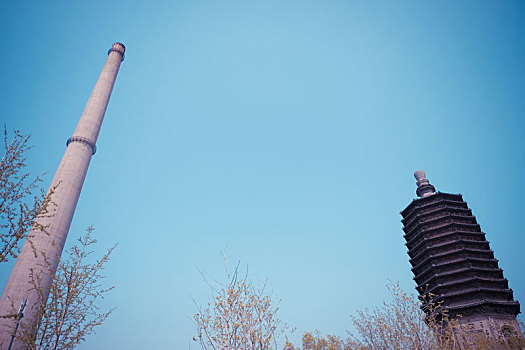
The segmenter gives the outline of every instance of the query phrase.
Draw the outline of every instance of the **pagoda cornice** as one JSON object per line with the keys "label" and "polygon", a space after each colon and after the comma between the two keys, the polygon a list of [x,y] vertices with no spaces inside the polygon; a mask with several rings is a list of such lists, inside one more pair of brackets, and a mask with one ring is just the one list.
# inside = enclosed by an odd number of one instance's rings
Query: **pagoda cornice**
{"label": "pagoda cornice", "polygon": [[[425,213],[417,212],[413,215],[408,218],[402,219],[402,223],[404,224],[404,230],[409,228],[417,219],[422,219],[428,216],[436,215],[434,214],[445,211],[450,212],[463,212],[471,218],[472,214],[471,210],[465,207],[460,207],[444,204],[438,202],[434,210],[423,212]],[[451,203],[453,202],[447,201],[443,201],[443,203]]]}
{"label": "pagoda cornice", "polygon": [[[497,266],[498,259],[482,259],[470,257],[464,257],[466,258],[461,257],[463,258],[453,259],[453,260],[441,263],[434,263],[429,266],[429,267],[418,273],[416,274],[415,272],[416,278],[418,275],[422,276],[429,272],[429,271],[449,265],[453,265],[459,263],[463,263],[471,261],[474,262],[489,263]],[[414,268],[411,269],[414,271]]]}
{"label": "pagoda cornice", "polygon": [[460,202],[464,202],[461,194],[453,194],[440,192],[438,191],[432,196],[427,197],[423,198],[413,199],[411,203],[402,211],[401,210],[401,215],[406,218],[412,214],[416,210],[424,209],[435,204],[436,203],[443,202],[446,200],[456,203]]}
{"label": "pagoda cornice", "polygon": [[412,237],[407,238],[408,234],[405,235],[406,245],[408,246],[416,241],[422,237],[420,236],[425,236],[432,239],[432,236],[442,234],[447,229],[453,232],[459,232],[459,231],[467,233],[476,232],[481,232],[481,227],[477,224],[468,224],[451,220],[449,220],[441,225],[430,228],[422,229],[416,231]]}
{"label": "pagoda cornice", "polygon": [[[500,288],[480,287],[474,287],[447,293],[439,294],[434,298],[432,298],[432,303],[438,303],[443,300],[449,299],[453,297],[463,296],[472,294],[485,293],[489,295],[492,294],[497,294],[510,295],[509,299],[512,300],[513,290],[508,288],[504,289]],[[486,300],[485,298],[479,297],[475,297],[475,299]],[[453,301],[446,304],[449,305],[454,305]],[[506,302],[508,300],[501,300],[502,302]]]}
{"label": "pagoda cornice", "polygon": [[[404,237],[407,238],[410,234],[418,229],[423,226],[431,226],[433,223],[441,221],[451,218],[470,221],[469,223],[477,224],[475,217],[466,215],[461,215],[456,213],[456,211],[448,210],[442,209],[444,210],[437,211],[431,215],[424,215],[429,217],[428,218],[419,220],[417,221],[413,221],[408,227],[408,225],[403,228],[403,230],[405,233]],[[441,215],[436,215],[437,213],[441,213]]]}
{"label": "pagoda cornice", "polygon": [[451,216],[443,217],[433,221],[439,223],[432,227],[428,227],[428,223],[416,225],[413,229],[405,234],[404,237],[407,241],[409,243],[417,239],[421,234],[425,234],[430,235],[431,232],[449,227],[454,226],[466,227],[474,229],[478,232],[482,230],[477,222],[473,223],[468,223],[463,221],[455,220],[461,217],[450,215]]}
{"label": "pagoda cornice", "polygon": [[[413,266],[412,271],[416,270],[427,263],[430,260],[432,260],[440,258],[447,256],[453,256],[458,255],[458,253],[470,252],[475,253],[489,253],[492,257],[493,255],[493,251],[491,250],[483,250],[467,248],[463,247],[445,252],[432,255],[433,254],[428,254],[422,261],[416,264],[415,265],[413,261],[417,259],[410,259],[410,262]],[[478,258],[481,259],[485,259],[487,258]],[[492,258],[487,259],[489,260]]]}
{"label": "pagoda cornice", "polygon": [[[422,287],[430,284],[433,280],[438,279],[453,278],[451,277],[458,274],[473,273],[477,271],[484,273],[494,273],[503,276],[502,272],[504,271],[500,268],[490,268],[478,267],[470,266],[444,272],[434,273],[428,278],[423,281],[416,286],[416,289],[421,290]],[[418,277],[414,277],[413,279],[417,281]]]}
{"label": "pagoda cornice", "polygon": [[470,276],[468,277],[454,280],[449,282],[441,283],[436,283],[432,285],[428,285],[428,288],[416,287],[422,293],[428,293],[439,294],[434,292],[441,288],[445,288],[453,286],[458,285],[464,284],[468,282],[481,282],[498,283],[502,283],[507,286],[504,288],[508,288],[508,280],[505,278],[491,278],[475,276]]}
{"label": "pagoda cornice", "polygon": [[412,247],[408,246],[414,242],[409,242],[405,243],[408,249],[409,254],[413,254],[414,251],[421,249],[422,245],[426,243],[430,243],[444,238],[457,235],[474,236],[478,236],[482,239],[486,233],[479,231],[480,232],[465,231],[457,230],[453,230],[436,235],[431,236],[433,237],[423,237]]}
{"label": "pagoda cornice", "polygon": [[[448,305],[446,308],[447,310],[452,311],[457,314],[462,310],[470,309],[481,306],[492,306],[503,307],[510,310],[512,315],[518,315],[520,312],[520,306],[519,302],[515,301],[506,301],[487,299],[478,300],[466,303],[462,303],[454,305]],[[483,314],[486,312],[481,312],[478,310],[474,310],[470,314]],[[463,314],[462,316],[467,316]]]}
{"label": "pagoda cornice", "polygon": [[[485,246],[490,251],[489,242],[485,241],[474,240],[462,238],[460,238],[456,241],[449,241],[441,243],[437,243],[432,245],[427,245],[421,248],[414,256],[410,255],[414,252],[411,250],[409,250],[408,253],[411,259],[412,260],[416,260],[421,256],[428,253],[429,251],[436,250],[444,248],[448,246],[452,246],[459,245],[456,243],[460,243],[462,247],[463,246],[468,244],[473,245]],[[424,242],[428,242],[432,240],[424,240]],[[454,234],[456,232],[451,232],[450,235]]]}

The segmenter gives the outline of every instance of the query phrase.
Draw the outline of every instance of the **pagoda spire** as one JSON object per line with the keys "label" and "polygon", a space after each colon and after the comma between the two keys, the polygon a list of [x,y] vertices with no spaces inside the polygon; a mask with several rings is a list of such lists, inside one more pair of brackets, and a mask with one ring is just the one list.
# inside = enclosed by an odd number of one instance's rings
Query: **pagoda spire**
{"label": "pagoda spire", "polygon": [[436,191],[434,186],[430,184],[428,179],[426,177],[426,173],[422,170],[418,170],[414,172],[414,176],[417,181],[417,186],[416,193],[418,197],[423,198],[431,195],[435,193]]}
{"label": "pagoda spire", "polygon": [[[106,62],[73,134],[67,141],[67,147],[64,155],[52,181],[48,194],[52,194],[49,208],[50,216],[38,218],[30,231],[18,257],[0,299],[0,349],[7,349],[11,342],[11,350],[20,350],[28,348],[20,338],[21,333],[27,341],[35,337],[42,314],[62,252],[91,158],[96,153],[96,143],[119,68],[124,58],[125,46],[120,43],[114,43],[109,51]],[[20,312],[19,305],[26,305]]]}

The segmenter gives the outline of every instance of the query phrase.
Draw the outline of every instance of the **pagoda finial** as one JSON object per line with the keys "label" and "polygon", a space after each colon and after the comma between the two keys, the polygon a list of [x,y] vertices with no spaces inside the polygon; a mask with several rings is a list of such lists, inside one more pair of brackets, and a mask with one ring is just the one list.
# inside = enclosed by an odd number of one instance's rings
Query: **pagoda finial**
{"label": "pagoda finial", "polygon": [[417,181],[417,187],[416,194],[421,198],[427,197],[435,193],[435,187],[429,183],[429,181],[426,177],[426,173],[422,170],[418,170],[414,172],[414,176]]}

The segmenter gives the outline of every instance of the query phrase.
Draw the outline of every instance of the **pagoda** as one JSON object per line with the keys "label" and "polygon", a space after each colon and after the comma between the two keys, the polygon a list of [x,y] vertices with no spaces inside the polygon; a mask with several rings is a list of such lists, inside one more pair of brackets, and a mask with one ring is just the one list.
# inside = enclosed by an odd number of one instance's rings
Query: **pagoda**
{"label": "pagoda", "polygon": [[418,170],[414,175],[417,181],[416,193],[419,198],[415,199],[401,212],[404,235],[416,286],[423,302],[422,309],[429,313],[429,304],[441,305],[451,319],[455,319],[471,340],[476,335],[484,335],[490,338],[505,341],[510,337],[522,336],[515,316],[520,313],[520,304],[514,300],[512,291],[485,236],[462,195],[436,192],[435,187],[429,183],[424,171]]}

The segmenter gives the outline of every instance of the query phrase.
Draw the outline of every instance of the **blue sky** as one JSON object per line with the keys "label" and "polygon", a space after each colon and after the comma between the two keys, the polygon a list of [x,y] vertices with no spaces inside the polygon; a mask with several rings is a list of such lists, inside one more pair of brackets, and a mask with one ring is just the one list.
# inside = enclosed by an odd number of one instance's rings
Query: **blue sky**
{"label": "blue sky", "polygon": [[[122,41],[128,49],[117,80],[68,239],[68,246],[88,226],[94,223],[101,250],[119,241],[119,246],[106,270],[107,280],[117,288],[105,300],[105,305],[118,307],[111,317],[80,349],[119,348],[124,349],[198,349],[190,340],[195,333],[191,318],[195,310],[193,299],[203,303],[210,292],[199,271],[221,280],[223,276],[221,250],[233,264],[240,259],[255,283],[267,281],[274,296],[281,299],[280,318],[298,329],[296,338],[307,329],[342,335],[351,327],[350,313],[388,299],[387,280],[397,280],[410,292],[414,287],[398,214],[415,196],[414,170],[422,168],[439,191],[463,194],[478,219],[519,301],[525,302],[524,206],[524,137],[525,50],[524,5],[518,1],[441,1],[436,3],[376,1],[170,1],[4,2],[0,8],[0,63],[2,124],[32,135],[31,172],[47,172],[45,186],[49,184],[104,63],[112,42]],[[0,266],[0,282],[4,284],[12,265]]]}

